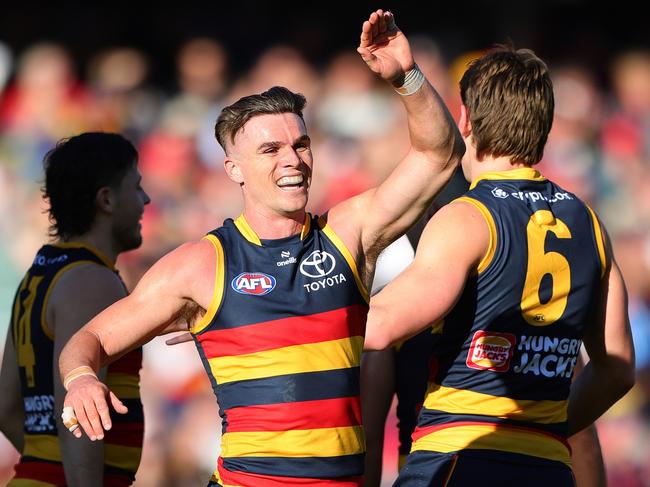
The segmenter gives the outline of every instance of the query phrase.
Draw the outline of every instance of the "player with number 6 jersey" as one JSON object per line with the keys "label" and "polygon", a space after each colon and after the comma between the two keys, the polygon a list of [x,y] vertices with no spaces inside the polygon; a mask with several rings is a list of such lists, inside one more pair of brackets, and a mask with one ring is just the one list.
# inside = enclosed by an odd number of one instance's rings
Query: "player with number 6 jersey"
{"label": "player with number 6 jersey", "polygon": [[[500,46],[472,63],[461,80],[461,112],[459,127],[468,148],[461,166],[470,185],[469,191],[436,213],[423,232],[413,263],[370,301],[365,348],[380,349],[433,325],[434,340],[431,379],[414,433],[411,452],[396,486],[480,485],[574,486],[568,438],[591,424],[634,384],[634,357],[627,313],[625,287],[604,229],[593,211],[577,197],[551,182],[532,167],[541,159],[554,114],[553,89],[546,65],[530,51]],[[573,383],[572,378],[583,341],[590,360]],[[575,472],[587,477],[598,474],[580,469]],[[596,485],[592,478],[583,478],[584,485]]]}

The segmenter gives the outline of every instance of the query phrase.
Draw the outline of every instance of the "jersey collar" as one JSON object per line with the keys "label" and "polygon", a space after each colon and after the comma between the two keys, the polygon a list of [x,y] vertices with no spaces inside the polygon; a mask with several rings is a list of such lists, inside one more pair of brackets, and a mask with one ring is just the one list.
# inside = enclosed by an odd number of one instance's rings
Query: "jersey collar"
{"label": "jersey collar", "polygon": [[[243,212],[234,222],[235,225],[245,239],[254,244],[262,247],[262,241],[246,220]],[[304,240],[309,233],[311,225],[311,214],[306,213],[302,228],[300,234],[300,240]]]}
{"label": "jersey collar", "polygon": [[474,189],[480,180],[521,180],[544,181],[547,179],[542,176],[540,172],[530,167],[525,167],[499,172],[488,172],[483,174],[473,181],[470,186],[470,189]]}

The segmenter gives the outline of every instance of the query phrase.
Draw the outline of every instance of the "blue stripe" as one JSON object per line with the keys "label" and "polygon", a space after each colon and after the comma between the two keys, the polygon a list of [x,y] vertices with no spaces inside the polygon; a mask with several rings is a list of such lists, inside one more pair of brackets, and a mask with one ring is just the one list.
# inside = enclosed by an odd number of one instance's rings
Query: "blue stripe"
{"label": "blue stripe", "polygon": [[218,385],[215,390],[222,411],[235,407],[256,405],[285,403],[355,396],[360,394],[359,383],[359,367],[352,368],[285,375],[260,379],[245,380]]}
{"label": "blue stripe", "polygon": [[363,475],[364,454],[330,457],[253,457],[223,458],[223,465],[228,470],[279,476],[317,478],[323,479]]}
{"label": "blue stripe", "polygon": [[500,424],[509,425],[533,429],[542,431],[566,438],[568,431],[568,422],[546,424],[524,421],[479,415],[453,414],[444,411],[427,409],[423,407],[420,414],[418,427],[423,427],[460,422],[481,422],[493,424]]}

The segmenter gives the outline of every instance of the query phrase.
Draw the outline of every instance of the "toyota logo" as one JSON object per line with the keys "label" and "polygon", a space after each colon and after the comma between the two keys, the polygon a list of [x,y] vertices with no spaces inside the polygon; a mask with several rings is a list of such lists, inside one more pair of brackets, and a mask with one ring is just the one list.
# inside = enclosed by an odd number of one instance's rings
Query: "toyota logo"
{"label": "toyota logo", "polygon": [[320,278],[328,275],[335,269],[336,261],[332,255],[323,251],[317,250],[314,251],[300,263],[300,271],[303,275],[314,278]]}

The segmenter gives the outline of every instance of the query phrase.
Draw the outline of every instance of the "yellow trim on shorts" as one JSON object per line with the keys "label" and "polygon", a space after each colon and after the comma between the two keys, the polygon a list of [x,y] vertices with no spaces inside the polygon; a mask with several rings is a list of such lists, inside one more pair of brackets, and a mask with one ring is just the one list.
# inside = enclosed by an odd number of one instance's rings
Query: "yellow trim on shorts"
{"label": "yellow trim on shorts", "polygon": [[567,400],[558,401],[544,400],[517,400],[507,397],[495,396],[483,393],[446,387],[438,384],[429,384],[423,407],[428,409],[442,411],[453,414],[481,415],[547,424],[560,423],[567,421]]}
{"label": "yellow trim on shorts", "polygon": [[503,451],[512,453],[523,454],[555,461],[560,461],[571,467],[570,451],[561,441],[543,433],[494,424],[479,424],[477,425],[467,425],[451,426],[431,432],[414,442],[411,451],[431,451],[443,453],[457,452],[462,450],[481,449]]}
{"label": "yellow trim on shorts", "polygon": [[273,377],[283,375],[345,369],[359,366],[364,339],[361,335],[322,342],[297,345],[239,355],[212,358],[208,359],[212,374],[219,385],[230,382]]}
{"label": "yellow trim on shorts", "polygon": [[601,264],[601,280],[604,276],[607,268],[607,260],[602,229],[599,221],[593,210],[587,205],[585,205],[587,208],[593,221],[594,233],[599,255],[600,260]]}
{"label": "yellow trim on shorts", "polygon": [[195,325],[190,328],[191,334],[196,334],[200,332],[210,324],[217,312],[221,304],[223,298],[224,292],[225,275],[226,269],[224,249],[220,240],[212,234],[208,234],[203,238],[211,242],[215,249],[216,255],[216,263],[214,288],[212,298],[209,306],[204,316]]}
{"label": "yellow trim on shorts", "polygon": [[19,479],[13,478],[15,479],[10,480],[6,487],[58,487],[58,485],[47,482],[37,480],[33,479],[25,479],[23,478]]}
{"label": "yellow trim on shorts", "polygon": [[487,268],[492,261],[496,250],[497,242],[497,234],[495,221],[491,213],[483,203],[473,198],[465,196],[463,196],[454,200],[454,202],[459,201],[465,202],[471,204],[477,208],[484,218],[489,229],[489,244],[484,256],[477,266],[477,272],[480,274]]}
{"label": "yellow trim on shorts", "polygon": [[[46,336],[52,340],[55,340],[55,332],[47,325],[46,315],[47,305],[49,301],[50,295],[58,281],[66,271],[68,271],[83,264],[91,264],[100,265],[95,262],[90,260],[82,260],[73,262],[59,269],[50,283],[46,291],[41,308],[41,327]],[[114,271],[114,268],[110,269]]]}
{"label": "yellow trim on shorts", "polygon": [[353,273],[357,286],[366,303],[369,303],[370,296],[369,293],[361,279],[357,267],[356,263],[352,255],[343,242],[323,218],[319,217],[318,222],[319,226],[323,232],[337,249],[339,250],[344,257]]}
{"label": "yellow trim on shorts", "polygon": [[24,445],[23,456],[30,456],[49,461],[60,462],[62,461],[59,444],[57,436],[49,435],[44,435],[24,434]]}
{"label": "yellow trim on shorts", "polygon": [[221,454],[222,458],[255,457],[285,457],[289,458],[308,457],[332,457],[359,454],[365,452],[365,439],[362,425],[339,427],[282,431],[244,432],[226,432],[222,438]]}
{"label": "yellow trim on shorts", "polygon": [[538,171],[530,167],[524,167],[498,172],[488,172],[481,175],[472,182],[469,189],[474,189],[480,180],[523,180],[544,181],[547,179]]}

